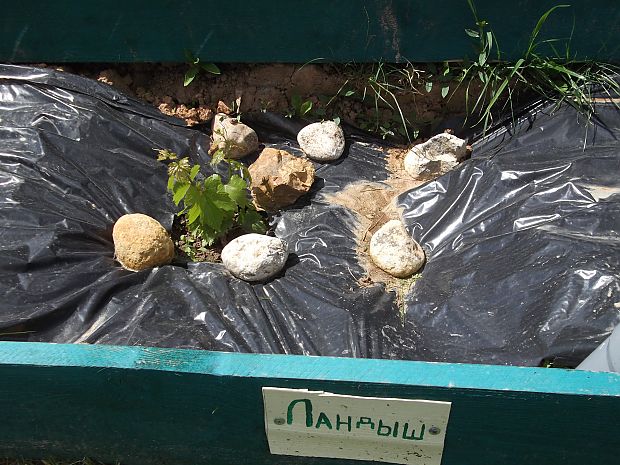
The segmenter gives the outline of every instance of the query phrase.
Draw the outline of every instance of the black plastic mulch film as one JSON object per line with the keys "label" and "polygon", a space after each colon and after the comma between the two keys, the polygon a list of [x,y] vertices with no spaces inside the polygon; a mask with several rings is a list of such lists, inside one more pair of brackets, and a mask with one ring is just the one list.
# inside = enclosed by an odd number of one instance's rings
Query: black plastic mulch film
{"label": "black plastic mulch film", "polygon": [[[113,260],[112,225],[123,213],[148,213],[170,229],[176,209],[166,191],[166,166],[156,161],[155,148],[168,148],[208,167],[209,136],[95,81],[44,69],[8,65],[0,66],[0,340],[10,340],[196,348],[220,351],[294,354],[522,365],[537,365],[547,358],[574,366],[605,339],[620,319],[620,305],[620,115],[612,105],[599,105],[598,122],[589,126],[569,107],[549,115],[543,109],[533,113],[513,134],[503,130],[475,145],[474,157],[449,174],[398,197],[406,226],[427,252],[428,263],[407,299],[404,324],[392,295],[381,286],[360,287],[358,280],[365,275],[355,255],[355,213],[326,201],[324,196],[361,179],[380,181],[388,178],[380,144],[348,132],[346,154],[336,163],[317,166],[317,180],[310,196],[278,215],[274,233],[288,243],[291,255],[283,274],[266,283],[250,284],[231,277],[220,264],[181,262],[137,273],[125,271]],[[303,124],[265,113],[246,121],[258,131],[261,143],[301,154],[294,138]]]}

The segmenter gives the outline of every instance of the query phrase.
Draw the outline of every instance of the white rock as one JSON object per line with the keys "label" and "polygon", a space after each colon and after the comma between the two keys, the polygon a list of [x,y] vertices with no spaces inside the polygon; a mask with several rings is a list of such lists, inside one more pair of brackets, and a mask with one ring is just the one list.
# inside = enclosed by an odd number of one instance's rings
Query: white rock
{"label": "white rock", "polygon": [[444,174],[456,167],[461,160],[465,157],[467,150],[467,143],[466,141],[448,133],[442,133],[433,137],[426,142],[415,146],[406,154],[404,161],[404,167],[407,173],[414,177],[424,174],[434,177]]}
{"label": "white rock", "polygon": [[221,254],[222,261],[227,270],[231,272],[234,276],[247,281],[259,281],[267,279],[275,275],[283,268],[288,256],[286,244],[281,239],[259,234],[245,234],[233,240],[224,247]]}
{"label": "white rock", "polygon": [[405,278],[410,276],[421,268],[425,260],[425,256],[424,252],[418,243],[411,238],[402,224],[399,220],[391,220],[381,227],[371,238],[369,252],[374,263],[381,269],[394,276],[401,278]]}
{"label": "white rock", "polygon": [[306,154],[308,158],[321,162],[326,162],[338,159],[344,151],[345,145],[345,141],[344,134],[341,127],[333,121],[324,121],[311,124],[303,128],[297,135],[297,140],[302,151]]}
{"label": "white rock", "polygon": [[213,142],[220,148],[227,150],[227,154],[229,158],[234,159],[242,158],[258,150],[259,146],[259,141],[256,132],[250,127],[227,115],[219,112],[214,118],[213,123]]}

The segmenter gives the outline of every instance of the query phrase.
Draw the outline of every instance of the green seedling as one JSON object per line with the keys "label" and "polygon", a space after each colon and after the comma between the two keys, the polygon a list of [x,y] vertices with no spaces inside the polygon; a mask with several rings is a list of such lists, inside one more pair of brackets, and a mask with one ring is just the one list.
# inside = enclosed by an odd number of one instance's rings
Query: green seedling
{"label": "green seedling", "polygon": [[201,63],[199,57],[194,57],[191,53],[187,52],[186,55],[186,60],[189,66],[189,68],[186,72],[184,76],[184,86],[186,87],[190,85],[201,71],[204,71],[211,74],[217,75],[221,74],[220,69],[213,63]]}
{"label": "green seedling", "polygon": [[[410,141],[415,139],[411,124],[404,112],[401,105],[401,96],[410,93],[420,94],[417,88],[419,82],[420,72],[410,63],[403,65],[391,65],[380,62],[373,64],[357,64],[351,63],[344,65],[343,72],[344,76],[343,83],[335,95],[327,102],[326,107],[330,105],[338,98],[353,99],[371,105],[373,109],[372,116],[365,118],[359,122],[361,128],[371,132],[378,133],[384,137],[393,134],[399,134]],[[397,127],[388,127],[386,122],[382,120],[382,108],[390,109],[396,116],[394,120]]]}
{"label": "green seedling", "polygon": [[[213,155],[211,162],[214,165],[223,162],[229,163],[229,179],[226,183],[218,173],[205,178],[200,175],[200,165],[191,165],[187,157],[181,158],[169,150],[158,150],[158,160],[168,162],[168,190],[172,193],[174,203],[181,208],[179,215],[184,216],[189,233],[184,242],[189,247],[199,236],[207,246],[212,245],[233,229],[238,227],[250,232],[264,233],[266,229],[262,218],[248,198],[248,189],[249,175],[246,168],[238,162],[227,159],[225,149],[218,149]],[[231,174],[235,171],[241,174]]]}
{"label": "green seedling", "polygon": [[301,117],[305,116],[312,110],[313,106],[313,102],[309,100],[302,100],[301,96],[295,93],[291,98],[291,107],[288,112],[286,116],[290,118],[294,116]]}

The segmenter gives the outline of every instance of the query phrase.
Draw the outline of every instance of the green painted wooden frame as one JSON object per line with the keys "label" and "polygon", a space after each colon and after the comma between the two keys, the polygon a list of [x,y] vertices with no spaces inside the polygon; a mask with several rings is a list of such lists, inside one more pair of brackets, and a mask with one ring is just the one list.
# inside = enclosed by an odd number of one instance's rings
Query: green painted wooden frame
{"label": "green painted wooden frame", "polygon": [[442,465],[552,465],[617,464],[620,433],[620,375],[553,369],[300,356],[239,354],[173,349],[0,342],[0,456],[49,457],[93,457],[110,463],[191,465],[208,464],[252,465],[269,464],[336,464],[336,460],[270,455],[264,429],[261,390],[263,386],[302,388],[354,395],[452,401],[452,406]]}
{"label": "green painted wooden frame", "polygon": [[[23,62],[183,62],[186,50],[205,60],[219,62],[287,62],[300,63],[320,59],[330,62],[402,62],[406,61],[431,62],[462,59],[473,54],[472,42],[463,29],[475,26],[466,0],[350,0],[343,2],[328,0],[243,0],[235,1],[207,0],[99,0],[86,2],[82,0],[22,0],[18,2],[4,2],[0,8],[0,61]],[[615,0],[513,0],[509,1],[475,0],[480,19],[487,19],[493,27],[505,58],[514,60],[521,56],[532,30],[543,13],[557,4],[570,3],[571,7],[556,12],[547,20],[540,39],[572,37],[570,54],[580,57],[620,62],[620,42],[617,38],[620,27],[620,11]]]}

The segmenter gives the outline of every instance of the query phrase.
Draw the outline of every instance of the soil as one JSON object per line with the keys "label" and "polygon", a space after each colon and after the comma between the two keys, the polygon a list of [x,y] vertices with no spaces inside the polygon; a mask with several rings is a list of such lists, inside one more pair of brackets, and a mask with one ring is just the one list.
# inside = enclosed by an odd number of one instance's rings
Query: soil
{"label": "soil", "polygon": [[[220,102],[237,112],[270,111],[287,114],[295,113],[291,103],[294,98],[301,98],[302,102],[310,101],[313,105],[307,117],[315,119],[339,117],[345,122],[361,128],[371,130],[388,137],[398,136],[400,119],[398,109],[390,95],[383,93],[384,101],[376,96],[370,65],[305,64],[218,64],[222,74],[216,75],[200,72],[189,86],[183,86],[184,75],[188,68],[187,64],[166,64],[136,63],[132,64],[68,64],[56,65],[36,64],[43,67],[47,66],[95,79],[113,86],[127,94],[150,103],[165,114],[182,118],[190,126],[209,122],[217,110]],[[424,79],[427,74],[420,64],[420,70],[409,71],[410,78],[396,71],[385,76],[402,112],[414,128],[428,130],[448,118],[464,114],[464,98],[461,91],[449,99],[441,97],[441,85],[434,85],[429,93],[425,89]]]}
{"label": "soil", "polygon": [[355,232],[358,244],[357,255],[366,272],[365,276],[359,281],[362,286],[370,286],[376,283],[383,283],[387,291],[395,291],[397,299],[397,304],[403,313],[404,298],[420,275],[418,274],[406,279],[397,278],[387,273],[375,265],[371,259],[369,253],[370,238],[382,226],[389,221],[395,219],[400,220],[400,212],[395,203],[397,197],[401,194],[424,183],[428,179],[414,178],[407,174],[403,166],[404,157],[408,150],[404,148],[391,148],[386,150],[385,157],[390,176],[384,183],[360,181],[349,185],[344,189],[336,194],[327,195],[326,199],[330,202],[346,207],[355,213],[359,221]]}
{"label": "soil", "polygon": [[[171,232],[171,236],[175,246],[175,256],[183,261],[206,262],[221,262],[221,252],[223,248],[222,243],[217,243],[211,246],[204,245],[201,238],[197,237],[192,240],[187,238],[192,236],[188,232],[185,217],[175,216]],[[192,251],[188,254],[189,249]]]}

